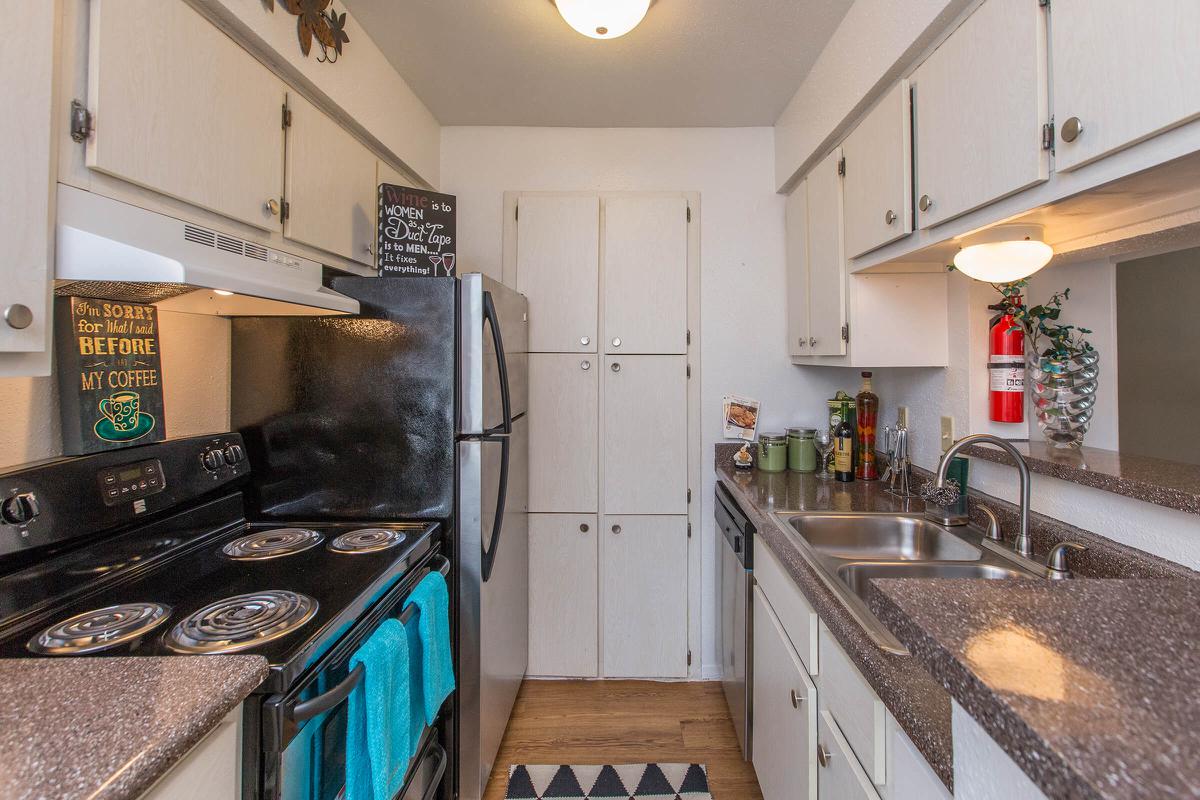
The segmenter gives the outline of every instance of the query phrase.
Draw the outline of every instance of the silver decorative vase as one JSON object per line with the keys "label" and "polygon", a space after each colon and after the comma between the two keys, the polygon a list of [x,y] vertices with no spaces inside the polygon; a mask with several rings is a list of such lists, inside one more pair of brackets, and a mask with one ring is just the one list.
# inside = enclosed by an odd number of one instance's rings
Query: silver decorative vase
{"label": "silver decorative vase", "polygon": [[1027,355],[1028,383],[1035,407],[1039,428],[1047,440],[1060,448],[1076,448],[1081,446],[1092,420],[1099,375],[1099,352],[1089,351],[1065,360],[1031,355]]}

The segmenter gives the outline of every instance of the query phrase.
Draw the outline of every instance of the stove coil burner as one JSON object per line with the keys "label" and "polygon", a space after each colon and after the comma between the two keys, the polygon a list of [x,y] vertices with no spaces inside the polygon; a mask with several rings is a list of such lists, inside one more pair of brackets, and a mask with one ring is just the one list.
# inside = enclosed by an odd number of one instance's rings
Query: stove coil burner
{"label": "stove coil burner", "polygon": [[339,553],[352,554],[371,553],[391,548],[402,544],[407,538],[405,533],[399,530],[378,528],[363,528],[343,534],[335,538],[328,546],[331,551]]}
{"label": "stove coil burner", "polygon": [[199,654],[228,653],[252,648],[283,636],[307,623],[317,611],[317,601],[305,595],[284,590],[269,590],[226,598],[207,605],[176,625],[167,638],[168,647],[178,652]]}
{"label": "stove coil burner", "polygon": [[278,528],[245,535],[226,544],[221,550],[225,555],[236,560],[265,560],[299,553],[318,545],[324,540],[324,536],[316,531],[302,528]]}
{"label": "stove coil burner", "polygon": [[53,655],[70,655],[91,653],[116,647],[138,638],[165,622],[172,609],[160,604],[139,602],[116,605],[85,612],[71,617],[47,629],[32,639],[26,647],[34,653]]}

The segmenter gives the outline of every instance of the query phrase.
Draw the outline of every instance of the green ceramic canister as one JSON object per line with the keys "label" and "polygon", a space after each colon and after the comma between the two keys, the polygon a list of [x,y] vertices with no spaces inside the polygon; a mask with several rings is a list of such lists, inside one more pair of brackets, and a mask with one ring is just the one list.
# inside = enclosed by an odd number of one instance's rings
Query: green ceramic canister
{"label": "green ceramic canister", "polygon": [[816,429],[802,428],[789,428],[787,432],[788,448],[788,470],[806,473],[812,473],[816,471],[818,457],[815,441]]}
{"label": "green ceramic canister", "polygon": [[765,433],[760,435],[758,446],[757,466],[760,471],[767,472],[782,472],[787,468],[788,460],[788,440],[786,434],[774,433]]}

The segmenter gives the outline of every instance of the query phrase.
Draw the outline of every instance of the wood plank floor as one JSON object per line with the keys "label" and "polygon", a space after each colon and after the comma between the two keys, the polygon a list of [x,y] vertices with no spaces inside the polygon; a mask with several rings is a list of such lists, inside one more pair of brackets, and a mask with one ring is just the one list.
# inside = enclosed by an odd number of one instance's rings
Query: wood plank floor
{"label": "wood plank floor", "polygon": [[517,700],[483,800],[503,800],[510,764],[605,764],[675,762],[706,764],[714,800],[762,800],[752,766],[742,759],[720,682],[576,681],[525,681]]}

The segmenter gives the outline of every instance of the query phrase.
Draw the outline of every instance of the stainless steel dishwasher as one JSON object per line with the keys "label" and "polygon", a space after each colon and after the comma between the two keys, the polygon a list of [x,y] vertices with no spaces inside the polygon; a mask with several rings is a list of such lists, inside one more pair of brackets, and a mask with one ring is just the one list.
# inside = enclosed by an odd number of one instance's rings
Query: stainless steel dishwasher
{"label": "stainless steel dishwasher", "polygon": [[721,626],[720,636],[724,692],[744,759],[751,759],[752,673],[752,605],[750,593],[752,589],[753,542],[756,529],[734,499],[730,491],[721,480],[717,480],[715,492],[715,514],[720,552],[718,592]]}

